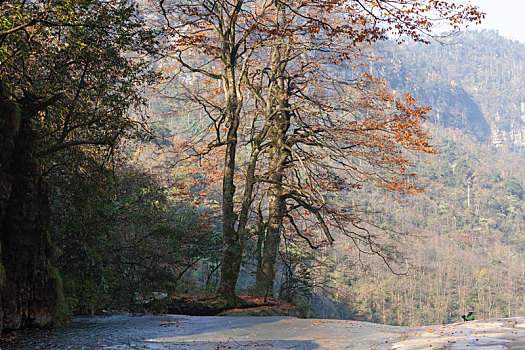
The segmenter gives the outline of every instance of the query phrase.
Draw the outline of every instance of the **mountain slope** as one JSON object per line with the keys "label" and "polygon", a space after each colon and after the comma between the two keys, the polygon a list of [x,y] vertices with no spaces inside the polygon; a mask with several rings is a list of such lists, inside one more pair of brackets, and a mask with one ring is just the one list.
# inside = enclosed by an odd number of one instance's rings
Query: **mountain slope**
{"label": "mountain slope", "polygon": [[430,45],[382,43],[376,47],[376,54],[382,58],[381,62],[373,65],[370,69],[387,81],[394,90],[403,92],[408,91],[415,96],[420,96],[422,103],[433,107],[436,122],[445,126],[469,132],[482,141],[495,145],[513,146],[522,149],[525,145],[525,44],[503,38],[494,31],[469,31],[455,37],[447,39],[445,44],[434,43]]}

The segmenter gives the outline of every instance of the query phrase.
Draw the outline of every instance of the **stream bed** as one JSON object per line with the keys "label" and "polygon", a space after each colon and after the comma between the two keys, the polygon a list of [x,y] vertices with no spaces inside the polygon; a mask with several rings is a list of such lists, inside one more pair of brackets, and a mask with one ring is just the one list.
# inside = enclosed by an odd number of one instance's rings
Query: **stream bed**
{"label": "stream bed", "polygon": [[[161,349],[290,349],[335,349],[345,347],[351,343],[355,345],[361,344],[363,349],[373,349],[367,345],[376,340],[393,335],[398,327],[381,326],[381,333],[371,332],[357,322],[334,320],[323,320],[301,319],[290,317],[224,317],[214,316],[206,317],[175,315],[151,316],[135,316],[123,314],[104,317],[84,317],[76,318],[71,325],[61,328],[28,332],[24,333],[12,342],[0,342],[0,348],[4,350],[35,349],[117,349],[121,350],[136,349],[152,350]],[[352,330],[352,341],[348,338]]]}
{"label": "stream bed", "polygon": [[167,348],[154,343],[145,341],[147,339],[173,335],[174,329],[179,327],[184,321],[183,316],[134,316],[126,314],[95,317],[78,317],[69,326],[48,330],[29,331],[12,342],[0,342],[0,349],[109,349],[152,349]]}
{"label": "stream bed", "polygon": [[256,350],[285,349],[311,350],[316,349],[358,349],[369,350],[396,349],[401,350],[432,349],[473,349],[488,350],[511,349],[525,349],[525,318],[496,319],[465,322],[443,325],[412,327],[398,327],[351,320],[305,319],[280,316],[256,317],[195,316],[175,315],[149,316],[133,316],[126,313],[104,317],[78,317],[67,327],[45,330],[25,332],[12,341],[0,341],[0,350],[61,349],[104,349],[125,350],[134,349],[149,350],[172,349],[216,350],[251,349]]}

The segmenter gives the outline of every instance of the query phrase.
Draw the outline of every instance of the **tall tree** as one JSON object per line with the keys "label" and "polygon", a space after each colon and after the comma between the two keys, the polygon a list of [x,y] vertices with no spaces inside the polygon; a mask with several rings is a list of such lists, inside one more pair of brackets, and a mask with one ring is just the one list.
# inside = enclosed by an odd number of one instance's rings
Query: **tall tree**
{"label": "tall tree", "polygon": [[232,305],[239,302],[235,294],[235,288],[241,264],[243,250],[241,237],[244,233],[249,208],[251,204],[254,181],[253,175],[260,149],[253,149],[246,177],[248,182],[244,188],[243,202],[239,211],[235,208],[234,200],[236,192],[235,182],[237,166],[238,131],[241,123],[244,98],[242,79],[251,63],[252,54],[263,38],[258,31],[259,20],[265,13],[269,4],[265,2],[238,0],[232,1],[215,0],[202,2],[184,1],[160,2],[161,11],[164,15],[169,30],[173,33],[175,40],[170,57],[178,62],[182,72],[199,73],[208,81],[211,87],[206,93],[202,90],[190,92],[191,99],[199,104],[212,120],[212,130],[216,133],[206,149],[225,146],[223,177],[222,210],[223,254],[221,265],[221,280],[217,291]]}
{"label": "tall tree", "polygon": [[[314,74],[315,60],[322,59],[325,74],[331,67],[335,72],[341,63],[352,58],[350,52],[359,44],[385,40],[394,35],[401,41],[409,39],[427,42],[437,19],[455,28],[465,21],[478,21],[482,16],[474,6],[457,6],[448,2],[431,0],[426,1],[368,0],[319,2],[299,1],[227,1],[217,0],[201,2],[173,1],[160,1],[160,7],[170,32],[174,33],[172,58],[176,60],[184,73],[199,73],[205,78],[205,86],[191,92],[191,96],[212,119],[215,137],[208,147],[225,146],[223,189],[223,237],[224,241],[221,280],[218,292],[231,300],[235,300],[235,286],[242,256],[243,233],[246,229],[247,215],[253,199],[254,172],[263,149],[271,149],[273,163],[271,170],[276,179],[267,182],[281,183],[282,168],[291,152],[285,141],[291,120],[303,107],[287,106],[288,94],[304,95],[301,99],[310,105],[309,97],[316,94],[314,85],[295,81],[313,77],[316,83],[334,85],[332,79],[320,79]],[[237,212],[235,205],[236,156],[239,138],[238,129],[251,122],[252,127],[248,127],[249,141],[252,157],[248,163],[241,208]],[[278,199],[272,214],[277,219],[272,226],[276,235],[266,236],[277,243],[283,212],[281,189],[272,186],[272,191]],[[290,193],[286,196],[303,207],[307,206],[317,219],[321,218],[319,208],[298,195]],[[293,128],[296,138],[307,140],[317,134],[306,129]],[[320,104],[315,99],[317,113],[326,114],[331,109],[343,114],[338,107]],[[260,118],[251,118],[243,109],[250,110],[254,103],[266,110],[255,112]],[[256,102],[245,102],[245,88],[255,95]],[[290,55],[277,58],[287,46]],[[259,83],[249,82],[261,76],[267,81]],[[417,129],[406,137],[420,138]],[[267,135],[273,135],[272,146],[268,143]],[[408,111],[412,102],[409,97],[408,107],[398,106]],[[294,69],[303,70],[296,79]],[[367,144],[373,149],[375,143],[369,140]],[[320,220],[324,233],[329,232]],[[294,60],[293,68],[286,67]],[[274,89],[280,83],[281,91]],[[270,261],[268,269],[274,270]],[[306,170],[302,175],[311,176]],[[308,129],[311,123],[304,123]]]}
{"label": "tall tree", "polygon": [[[332,3],[321,6],[303,1],[299,4],[276,2],[265,18],[265,27],[271,29],[273,36],[266,42],[267,59],[254,70],[253,76],[261,78],[255,83],[247,79],[248,86],[264,111],[266,122],[272,125],[267,135],[269,146],[268,171],[263,181],[268,183],[267,193],[268,215],[266,229],[260,242],[264,242],[257,269],[255,291],[260,294],[272,294],[275,275],[275,265],[284,218],[288,218],[290,227],[308,240],[297,224],[297,218],[312,216],[313,221],[305,226],[310,232],[319,228],[328,243],[333,242],[332,231],[339,231],[351,237],[360,250],[363,244],[369,253],[381,255],[386,260],[384,252],[371,233],[359,225],[360,221],[355,208],[334,203],[334,192],[345,191],[372,182],[389,190],[403,193],[421,190],[410,180],[414,175],[407,172],[409,163],[403,154],[403,150],[434,153],[420,124],[427,118],[428,109],[417,107],[413,98],[407,95],[405,101],[397,100],[383,87],[383,83],[366,74],[351,74],[363,61],[363,45],[387,38],[392,29],[401,41],[407,38],[427,43],[431,35],[433,23],[425,12],[430,11],[456,28],[463,21],[479,20],[482,15],[473,7],[456,8],[453,4],[430,2],[426,3],[387,1],[357,1],[349,3]],[[310,215],[298,215],[298,211],[304,211]]]}

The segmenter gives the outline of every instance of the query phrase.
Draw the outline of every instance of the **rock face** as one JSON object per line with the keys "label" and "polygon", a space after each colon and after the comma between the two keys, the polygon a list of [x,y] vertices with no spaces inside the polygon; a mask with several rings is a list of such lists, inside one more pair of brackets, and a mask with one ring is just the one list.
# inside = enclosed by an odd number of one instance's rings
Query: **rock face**
{"label": "rock face", "polygon": [[50,211],[49,206],[49,194],[47,185],[41,176],[38,163],[35,157],[36,137],[31,128],[30,114],[22,111],[16,103],[9,101],[6,93],[0,91],[0,246],[0,330],[10,330],[25,327],[44,327],[52,324],[56,311],[60,285],[52,269],[48,258],[50,251],[47,235]]}
{"label": "rock face", "polygon": [[490,139],[491,144],[497,146],[501,146],[507,144],[512,144],[517,146],[524,147],[525,145],[525,115],[523,115],[521,120],[513,121],[506,129],[500,128],[496,126],[493,130]]}

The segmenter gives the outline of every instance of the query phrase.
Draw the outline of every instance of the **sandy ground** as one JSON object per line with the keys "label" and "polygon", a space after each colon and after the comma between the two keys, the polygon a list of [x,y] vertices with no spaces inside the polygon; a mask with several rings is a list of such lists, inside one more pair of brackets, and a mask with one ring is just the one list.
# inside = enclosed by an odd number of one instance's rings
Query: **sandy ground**
{"label": "sandy ground", "polygon": [[525,349],[525,318],[480,320],[439,326],[415,327],[395,327],[355,321],[302,319],[275,317],[221,317],[186,317],[179,319],[180,327],[179,331],[187,334],[148,339],[145,341],[160,347],[198,349],[365,349],[484,349]]}

